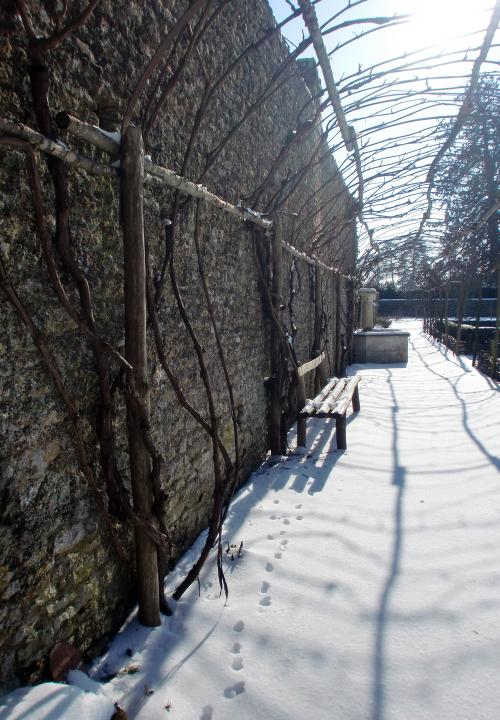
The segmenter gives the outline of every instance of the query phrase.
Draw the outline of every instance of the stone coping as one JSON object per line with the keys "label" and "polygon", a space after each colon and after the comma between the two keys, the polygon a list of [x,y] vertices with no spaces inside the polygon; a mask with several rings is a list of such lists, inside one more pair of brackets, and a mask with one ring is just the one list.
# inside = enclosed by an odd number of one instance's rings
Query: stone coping
{"label": "stone coping", "polygon": [[369,336],[373,335],[378,336],[392,336],[396,335],[401,336],[405,336],[410,337],[410,332],[402,330],[373,329],[371,330],[358,330],[354,332],[354,335],[361,336]]}

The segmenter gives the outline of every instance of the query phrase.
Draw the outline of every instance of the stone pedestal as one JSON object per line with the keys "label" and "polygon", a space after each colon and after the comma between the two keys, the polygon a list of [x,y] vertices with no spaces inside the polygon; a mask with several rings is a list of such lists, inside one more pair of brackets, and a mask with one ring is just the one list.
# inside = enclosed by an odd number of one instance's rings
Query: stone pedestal
{"label": "stone pedestal", "polygon": [[360,320],[361,328],[366,331],[372,330],[374,326],[374,319],[375,315],[374,310],[374,306],[377,294],[376,290],[372,288],[359,288],[360,306]]}
{"label": "stone pedestal", "polygon": [[353,347],[354,363],[368,363],[381,364],[406,363],[408,360],[408,340],[410,333],[405,331],[384,329],[382,330],[358,331],[354,333],[354,342]]}

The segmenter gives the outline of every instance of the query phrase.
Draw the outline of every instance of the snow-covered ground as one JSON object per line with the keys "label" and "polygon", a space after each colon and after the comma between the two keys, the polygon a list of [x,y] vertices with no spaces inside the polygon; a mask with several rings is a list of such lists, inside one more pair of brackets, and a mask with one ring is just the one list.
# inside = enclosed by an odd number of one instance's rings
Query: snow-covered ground
{"label": "snow-covered ground", "polygon": [[[220,597],[213,559],[200,576],[200,589],[192,587],[159,629],[147,630],[132,619],[89,672],[95,681],[118,672],[114,678],[100,685],[75,671],[68,686],[50,683],[9,695],[0,706],[0,718],[108,720],[116,700],[137,720],[297,720],[490,720],[500,717],[500,399],[499,386],[422,335],[417,320],[396,325],[411,330],[408,366],[356,366],[349,369],[362,375],[360,414],[348,419],[347,452],[334,451],[334,422],[311,420],[308,431],[309,456],[293,456],[274,467],[262,466],[235,498],[228,518],[224,540],[244,546],[243,557],[226,561],[230,596],[226,605]],[[198,541],[169,580],[171,587],[192,561],[203,539]]]}

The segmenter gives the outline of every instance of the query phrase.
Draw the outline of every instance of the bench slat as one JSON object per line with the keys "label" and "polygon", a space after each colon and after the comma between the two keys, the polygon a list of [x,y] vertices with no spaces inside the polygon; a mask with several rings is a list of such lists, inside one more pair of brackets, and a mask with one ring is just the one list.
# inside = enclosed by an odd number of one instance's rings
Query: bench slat
{"label": "bench slat", "polygon": [[323,403],[317,410],[316,415],[327,415],[331,413],[332,408],[335,404],[340,395],[343,394],[348,382],[347,378],[341,378],[337,384],[334,388],[328,395]]}
{"label": "bench slat", "polygon": [[353,395],[360,380],[360,376],[355,376],[350,378],[347,384],[342,398],[340,398],[331,411],[332,415],[344,415],[352,401]]}
{"label": "bench slat", "polygon": [[325,400],[330,391],[334,389],[336,385],[339,381],[339,379],[334,377],[335,378],[331,378],[319,394],[313,399],[308,400],[305,405],[300,412],[299,416],[310,416],[316,414],[316,410],[317,404]]}
{"label": "bench slat", "polygon": [[320,418],[344,415],[352,401],[355,390],[361,379],[358,375],[350,378],[342,378],[334,389],[328,395],[321,406],[316,403],[317,411],[310,416],[321,417]]}

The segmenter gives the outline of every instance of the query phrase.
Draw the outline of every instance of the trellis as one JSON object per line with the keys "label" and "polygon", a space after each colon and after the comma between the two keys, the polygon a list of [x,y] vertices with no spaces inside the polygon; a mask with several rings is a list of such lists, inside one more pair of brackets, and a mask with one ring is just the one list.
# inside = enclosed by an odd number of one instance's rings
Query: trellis
{"label": "trellis", "polygon": [[[146,371],[145,340],[145,317],[149,311],[159,357],[180,403],[212,438],[216,484],[221,482],[218,473],[218,454],[222,455],[228,476],[237,474],[218,435],[214,415],[209,423],[188,403],[166,361],[161,343],[148,274],[146,251],[141,234],[141,199],[143,183],[168,187],[208,204],[258,230],[267,240],[273,267],[270,282],[266,287],[272,321],[272,375],[276,378],[283,372],[284,358],[295,369],[296,364],[281,322],[282,256],[283,251],[315,269],[330,273],[337,287],[344,281],[352,284],[356,279],[343,274],[340,268],[330,266],[314,255],[299,250],[283,236],[282,222],[278,212],[273,220],[251,208],[232,204],[212,193],[200,182],[190,182],[183,173],[179,174],[151,162],[140,149],[140,131],[131,125],[139,98],[183,31],[188,28],[188,47],[182,62],[198,49],[197,44],[207,26],[225,4],[221,2],[210,17],[207,0],[195,0],[170,28],[141,75],[128,101],[120,136],[106,134],[64,113],[57,119],[67,132],[118,158],[120,162],[102,163],[75,152],[49,136],[51,118],[47,101],[47,86],[34,83],[40,132],[9,120],[0,120],[3,144],[11,144],[27,152],[27,148],[36,148],[47,155],[91,174],[119,179],[124,193],[132,198],[123,217],[126,268],[134,263],[144,269],[141,287],[135,287],[132,273],[126,273],[126,296],[131,294],[138,300],[127,312],[127,332],[136,335],[138,348],[127,347],[126,357],[97,337],[90,312],[81,317],[68,302],[48,252],[47,259],[59,299],[80,330],[99,352],[115,359],[127,379],[124,391],[135,442],[135,476],[148,475],[146,456],[152,461],[151,490],[160,509],[162,500],[158,479],[161,460],[149,436],[148,396],[141,380]],[[361,272],[366,276],[394,246],[375,237],[366,217],[366,182],[362,168],[363,132],[358,137],[348,122],[342,96],[352,95],[353,106],[370,107],[370,82],[380,75],[377,68],[366,68],[336,86],[322,37],[336,28],[320,28],[310,0],[299,0],[299,8],[293,7],[291,18],[302,15],[310,33],[282,65],[280,71],[313,44],[325,79],[329,99],[319,105],[315,118],[329,106],[334,109],[331,118],[326,117],[324,139],[340,130],[341,142],[331,141],[328,153],[343,145],[354,159],[343,175],[358,188],[354,214],[364,230],[368,246],[361,263]],[[80,15],[64,25],[67,3],[52,35],[37,38],[24,0],[16,3],[28,41],[28,55],[37,72],[43,70],[43,56],[85,23],[99,0],[91,0]],[[168,541],[166,527],[156,528],[148,515],[152,499],[138,497],[139,513],[123,506],[145,546],[160,547]],[[281,397],[277,381],[272,388],[271,411],[271,435],[273,453],[282,450]],[[146,106],[146,133],[154,123],[168,90],[158,79]],[[142,619],[149,624],[157,624],[156,605],[153,597],[159,586],[152,580],[141,603]],[[499,10],[497,5],[471,74],[471,87],[492,43],[492,29],[498,21]],[[432,177],[428,177],[427,204],[417,233],[406,238],[399,247],[403,251],[412,250],[411,241],[417,242],[429,218]],[[365,22],[381,27],[399,22],[394,18],[366,18],[340,24],[347,26]],[[225,81],[229,68],[212,86],[205,76],[206,86],[199,112],[204,113],[203,100]],[[288,20],[264,32],[255,44],[255,48],[279,31]],[[428,174],[453,140],[454,129],[435,155]],[[278,74],[257,100],[262,101],[273,93],[280,82]],[[1,276],[12,303],[16,302],[8,277]],[[209,541],[213,541],[223,512],[221,506],[217,526],[210,526]],[[193,337],[203,376],[203,356]],[[248,51],[247,47],[230,67],[235,67]],[[189,26],[198,12],[199,21],[192,30]],[[297,137],[306,137],[309,129],[304,126]],[[382,88],[377,97],[378,103],[388,92]],[[221,152],[226,138],[217,147],[214,157]],[[78,418],[72,417],[78,439]],[[187,579],[196,579],[196,565]],[[148,551],[145,567],[155,553]],[[150,579],[154,572],[151,567],[145,573]],[[335,17],[351,7],[350,1]],[[81,465],[88,464],[86,457],[80,457]],[[76,283],[84,284],[76,272]],[[343,309],[337,306],[337,320]],[[32,337],[41,344],[35,330]],[[383,122],[375,125],[375,130],[384,126]],[[402,205],[398,198],[393,208]],[[399,155],[393,163],[402,163]],[[417,151],[417,160],[424,156]],[[154,94],[161,90],[157,101]],[[379,197],[385,198],[379,187]],[[498,346],[498,319],[496,334]]]}
{"label": "trellis", "polygon": [[[462,280],[449,281],[426,291],[422,299],[423,311],[423,323],[424,331],[436,338],[444,347],[452,350],[455,355],[468,354],[472,355],[472,365],[477,367],[485,374],[494,379],[500,379],[500,360],[499,353],[500,331],[500,297],[498,292],[495,313],[495,325],[492,329],[492,336],[489,342],[479,342],[479,332],[481,321],[482,291],[486,278],[479,278],[475,281],[469,282]],[[475,287],[478,294],[475,317],[473,321],[473,337],[466,347],[463,341],[464,312],[467,290]],[[458,292],[457,307],[457,320],[452,333],[449,318],[449,309],[450,291],[454,286]],[[500,283],[500,264],[496,272],[496,282]]]}
{"label": "trellis", "polygon": [[[257,228],[268,241],[272,259],[271,287],[268,292],[272,320],[271,331],[271,371],[273,379],[270,400],[270,451],[276,455],[284,452],[282,393],[283,376],[287,363],[291,363],[294,382],[298,383],[297,362],[286,337],[281,320],[283,252],[313,267],[317,273],[324,271],[336,279],[337,284],[343,280],[353,283],[354,278],[296,248],[285,240],[280,215],[271,221],[252,209],[232,204],[212,193],[204,186],[192,182],[168,169],[155,164],[145,157],[141,129],[129,126],[121,136],[104,132],[65,113],[59,113],[57,120],[59,127],[71,135],[110,155],[113,162],[108,164],[97,161],[71,149],[66,144],[56,142],[27,126],[0,118],[0,129],[6,141],[24,143],[87,174],[114,178],[121,183],[123,235],[124,239],[125,323],[126,348],[124,357],[110,346],[103,345],[106,351],[119,360],[128,378],[126,395],[135,526],[140,618],[147,626],[158,623],[158,595],[162,607],[162,594],[158,584],[157,552],[168,542],[169,532],[162,514],[158,514],[161,530],[155,531],[151,508],[154,501],[161,507],[159,476],[161,461],[148,434],[149,416],[148,366],[146,344],[146,318],[151,315],[152,301],[148,303],[146,252],[144,243],[143,190],[145,184],[163,185],[209,205],[230,216]],[[178,596],[198,576],[198,563],[178,589]],[[213,435],[216,419],[212,412],[211,424],[205,428],[212,437],[216,455],[219,442]],[[217,479],[216,502],[222,503],[224,489],[221,477]],[[216,539],[217,526],[210,534],[205,548],[210,549]],[[154,333],[158,344],[159,329],[153,312],[152,319]],[[152,485],[148,482],[150,457],[153,463]],[[88,334],[85,324],[78,321],[78,326]],[[320,335],[314,343],[320,353]],[[168,369],[164,356],[160,355],[168,375]],[[317,295],[315,305],[321,302]],[[170,376],[175,388],[175,378]],[[215,460],[216,477],[218,464]]]}

